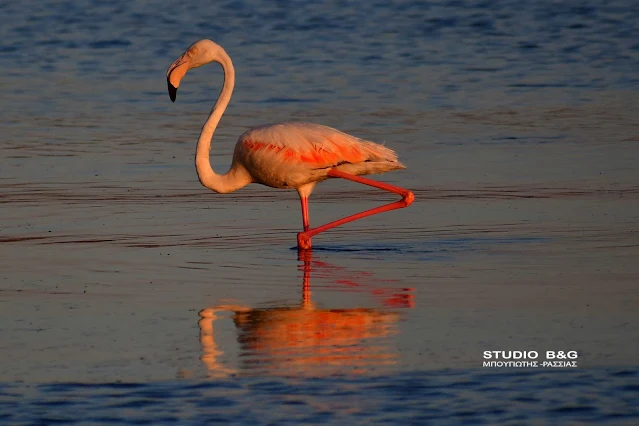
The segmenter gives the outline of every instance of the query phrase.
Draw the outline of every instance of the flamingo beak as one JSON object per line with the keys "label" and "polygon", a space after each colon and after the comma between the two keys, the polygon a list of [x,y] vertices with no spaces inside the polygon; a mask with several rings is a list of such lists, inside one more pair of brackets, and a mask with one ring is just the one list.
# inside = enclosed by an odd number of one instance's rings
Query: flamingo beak
{"label": "flamingo beak", "polygon": [[184,76],[190,67],[191,62],[189,58],[186,53],[181,56],[171,65],[167,71],[167,78],[168,90],[170,98],[173,102],[175,102],[177,91],[181,80]]}

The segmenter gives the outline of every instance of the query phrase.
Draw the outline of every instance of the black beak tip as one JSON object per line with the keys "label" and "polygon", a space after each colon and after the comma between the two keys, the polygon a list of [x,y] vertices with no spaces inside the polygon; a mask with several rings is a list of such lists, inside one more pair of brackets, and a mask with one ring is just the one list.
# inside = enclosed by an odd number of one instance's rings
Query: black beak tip
{"label": "black beak tip", "polygon": [[175,102],[177,92],[177,88],[173,86],[169,81],[168,84],[168,90],[169,96],[172,102]]}

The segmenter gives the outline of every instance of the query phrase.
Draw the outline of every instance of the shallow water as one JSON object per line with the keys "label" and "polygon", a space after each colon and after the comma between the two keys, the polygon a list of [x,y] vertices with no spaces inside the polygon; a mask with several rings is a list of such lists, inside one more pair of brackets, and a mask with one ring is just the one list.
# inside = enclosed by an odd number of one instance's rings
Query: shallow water
{"label": "shallow water", "polygon": [[[0,405],[0,423],[68,422],[194,423],[214,419],[364,423],[389,420],[492,423],[637,422],[637,335],[639,224],[638,11],[632,2],[503,2],[375,2],[367,4],[228,1],[204,5],[194,2],[40,2],[0,5],[6,23],[1,28],[3,160],[0,170]],[[236,66],[238,87],[213,141],[212,167],[225,171],[237,136],[254,124],[292,119],[329,125],[395,149],[408,169],[374,178],[413,189],[417,200],[408,208],[368,218],[314,237],[312,255],[292,249],[301,224],[297,194],[253,185],[231,195],[216,195],[199,186],[192,162],[198,131],[223,81],[218,66],[190,71],[173,105],[166,94],[165,69],[190,43],[205,36],[225,46]],[[311,224],[319,224],[394,200],[392,196],[335,179],[318,186],[311,199]],[[578,351],[577,369],[515,369],[482,368],[486,350]]]}
{"label": "shallow water", "polygon": [[[201,382],[181,381],[131,384],[125,383],[94,384],[72,383],[19,386],[3,386],[1,407],[16,414],[5,418],[14,424],[23,423],[40,424],[63,423],[199,424],[215,422],[262,423],[267,419],[278,424],[361,423],[460,424],[492,424],[503,422],[511,424],[552,423],[581,424],[591,422],[597,424],[635,424],[638,413],[636,405],[637,373],[622,369],[590,369],[582,372],[536,373],[524,372],[498,373],[462,370],[369,377],[356,376],[308,379],[255,377]],[[73,413],[86,413],[81,422]]]}

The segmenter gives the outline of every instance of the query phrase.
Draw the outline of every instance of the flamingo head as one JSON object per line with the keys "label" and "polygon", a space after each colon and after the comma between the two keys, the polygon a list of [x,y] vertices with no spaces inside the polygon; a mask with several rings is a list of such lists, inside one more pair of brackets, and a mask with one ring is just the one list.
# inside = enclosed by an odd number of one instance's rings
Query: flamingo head
{"label": "flamingo head", "polygon": [[188,70],[192,68],[197,68],[213,61],[219,61],[220,53],[223,49],[219,45],[212,41],[207,39],[203,39],[194,43],[177,59],[176,59],[168,69],[166,74],[168,87],[169,96],[174,103],[180,82]]}

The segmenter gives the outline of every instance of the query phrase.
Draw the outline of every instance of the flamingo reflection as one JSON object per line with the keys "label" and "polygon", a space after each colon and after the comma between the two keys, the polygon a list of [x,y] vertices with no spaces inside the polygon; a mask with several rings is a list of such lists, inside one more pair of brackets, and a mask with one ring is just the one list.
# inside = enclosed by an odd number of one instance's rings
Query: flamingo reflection
{"label": "flamingo reflection", "polygon": [[[200,340],[202,347],[201,359],[210,376],[225,375],[239,373],[222,364],[220,359],[223,352],[217,345],[214,336],[214,322],[224,313],[230,312],[237,332],[240,349],[240,360],[239,367],[242,373],[263,372],[281,375],[295,375],[318,376],[351,372],[360,372],[395,363],[398,355],[391,337],[398,332],[399,313],[387,308],[414,307],[412,288],[383,287],[370,273],[347,271],[324,262],[312,260],[311,251],[300,251],[299,260],[304,262],[301,267],[303,274],[302,297],[300,304],[267,308],[254,308],[238,305],[222,305],[203,309],[200,313]],[[312,273],[326,278],[337,271],[341,279],[334,279],[332,284],[345,291],[367,292],[380,299],[385,308],[320,309],[311,300],[310,278]]]}

